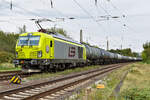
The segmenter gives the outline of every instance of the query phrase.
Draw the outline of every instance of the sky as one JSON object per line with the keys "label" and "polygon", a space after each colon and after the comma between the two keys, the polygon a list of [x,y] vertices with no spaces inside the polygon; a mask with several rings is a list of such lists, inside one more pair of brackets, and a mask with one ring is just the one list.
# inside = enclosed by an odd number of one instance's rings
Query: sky
{"label": "sky", "polygon": [[[12,0],[12,11],[10,8],[10,4],[11,0],[0,0],[0,30],[7,32],[12,32],[17,33],[19,28],[26,24],[27,32],[34,32],[38,30],[38,29],[34,22],[34,21],[29,20],[34,18],[38,19],[45,18],[56,20],[56,18],[65,18],[65,21],[47,22],[43,22],[42,25],[45,28],[50,28],[55,26],[57,28],[62,28],[66,30],[68,35],[74,39],[74,40],[79,41],[80,39],[80,29],[84,30],[83,31],[83,40],[93,45],[97,45],[101,48],[106,49],[106,42],[108,38],[109,44],[109,49],[115,49],[119,48],[120,50],[122,44],[122,48],[130,48],[136,52],[142,52],[143,48],[142,47],[143,43],[149,41],[150,34],[149,33],[150,27],[149,22],[150,24],[150,17],[149,19],[150,13],[150,1],[146,0],[97,0],[97,5],[95,5],[95,0],[53,0],[53,7],[52,9],[50,0]],[[110,18],[114,16],[118,16],[118,18]],[[106,16],[110,16],[108,21]],[[68,19],[71,17],[76,19]],[[103,15],[106,18],[102,18]]]}

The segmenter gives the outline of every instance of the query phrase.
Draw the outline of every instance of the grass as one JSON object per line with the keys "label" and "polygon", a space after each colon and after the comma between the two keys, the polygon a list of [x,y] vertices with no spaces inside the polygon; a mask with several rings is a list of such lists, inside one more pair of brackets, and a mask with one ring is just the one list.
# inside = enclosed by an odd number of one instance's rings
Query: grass
{"label": "grass", "polygon": [[79,98],[73,100],[113,100],[110,98],[109,97],[112,93],[117,84],[119,83],[122,77],[124,72],[128,70],[132,65],[127,65],[127,66],[117,70],[109,74],[105,77],[102,79],[101,80],[101,84],[104,84],[105,86],[105,88],[103,89],[97,89],[95,84],[91,85],[91,92],[88,92],[87,94],[87,89],[83,89],[81,93],[77,96]]}
{"label": "grass", "polygon": [[147,64],[138,63],[134,64],[134,65],[131,69],[126,78],[124,82],[124,84],[121,90],[123,91],[124,89],[131,88],[136,88],[137,87],[142,88],[146,88],[150,86],[150,64]]}
{"label": "grass", "polygon": [[122,98],[129,97],[130,97],[130,99],[128,100],[131,100],[132,97],[133,100],[150,100],[150,86],[149,88],[150,84],[150,64],[142,63],[136,63],[136,65],[135,63],[133,67],[132,65],[132,68],[126,78],[121,89],[121,93],[120,93],[122,97]]}
{"label": "grass", "polygon": [[44,78],[54,77],[59,76],[65,75],[69,74],[74,73],[85,71],[92,69],[99,68],[103,66],[90,66],[81,68],[68,69],[64,71],[62,71],[55,73],[45,73],[33,75],[31,77],[25,78],[28,80],[34,80]]}
{"label": "grass", "polygon": [[21,70],[21,67],[15,67],[14,64],[8,63],[4,63],[0,64],[0,72],[8,71],[12,71]]}

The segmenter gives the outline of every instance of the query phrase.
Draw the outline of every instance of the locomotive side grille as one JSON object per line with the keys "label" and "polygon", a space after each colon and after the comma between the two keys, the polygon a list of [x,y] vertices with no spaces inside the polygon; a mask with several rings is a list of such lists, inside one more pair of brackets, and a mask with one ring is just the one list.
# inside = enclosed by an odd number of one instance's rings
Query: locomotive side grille
{"label": "locomotive side grille", "polygon": [[25,56],[24,52],[19,52],[18,54],[18,58],[25,58]]}
{"label": "locomotive side grille", "polygon": [[30,52],[30,58],[37,58],[37,52]]}

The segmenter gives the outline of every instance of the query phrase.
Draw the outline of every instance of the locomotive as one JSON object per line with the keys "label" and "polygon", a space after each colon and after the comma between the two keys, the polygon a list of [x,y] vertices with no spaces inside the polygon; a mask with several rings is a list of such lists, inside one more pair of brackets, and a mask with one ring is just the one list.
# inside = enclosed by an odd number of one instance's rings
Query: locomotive
{"label": "locomotive", "polygon": [[121,55],[116,53],[112,53],[99,48],[94,47],[89,45],[80,43],[75,41],[71,39],[69,39],[57,33],[57,34],[50,33],[36,32],[28,32],[30,33],[26,33],[20,34],[19,38],[16,45],[16,59],[14,60],[14,64],[17,65],[21,65],[22,67],[22,71],[27,72],[36,72],[45,71],[62,70],[74,67],[81,66],[89,65],[104,64],[119,63],[135,61],[139,61],[143,60],[140,58],[130,57]]}

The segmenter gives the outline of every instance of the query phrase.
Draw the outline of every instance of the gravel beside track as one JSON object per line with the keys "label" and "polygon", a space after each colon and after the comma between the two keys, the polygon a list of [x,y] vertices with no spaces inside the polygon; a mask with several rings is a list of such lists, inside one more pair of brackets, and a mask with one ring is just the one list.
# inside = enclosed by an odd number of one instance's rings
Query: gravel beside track
{"label": "gravel beside track", "polygon": [[125,64],[117,64],[109,65],[105,67],[97,69],[95,69],[88,71],[83,72],[71,75],[67,75],[63,77],[59,77],[51,80],[49,81],[44,82],[36,84],[34,84],[26,86],[20,87],[13,89],[8,90],[0,92],[0,99],[4,100],[8,99],[15,100],[19,99],[30,100],[36,100],[43,97],[44,98],[54,99],[53,97],[57,96],[58,95],[54,93],[58,93],[62,94],[66,92],[64,91],[73,91],[73,90],[81,85],[83,85],[89,82],[91,79],[100,75],[102,75],[111,71],[119,68],[124,66],[125,65],[129,64],[127,63]]}

